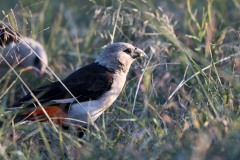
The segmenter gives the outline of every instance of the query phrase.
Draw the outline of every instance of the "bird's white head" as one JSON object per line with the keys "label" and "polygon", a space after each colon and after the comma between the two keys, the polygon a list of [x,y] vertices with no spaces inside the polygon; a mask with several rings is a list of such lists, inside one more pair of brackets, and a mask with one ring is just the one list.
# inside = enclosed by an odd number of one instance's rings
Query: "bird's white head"
{"label": "bird's white head", "polygon": [[97,63],[111,70],[116,71],[118,70],[127,73],[132,63],[135,59],[143,57],[147,57],[145,53],[140,49],[128,43],[119,42],[108,45],[97,58],[95,61]]}
{"label": "bird's white head", "polygon": [[[30,38],[24,37],[22,38],[20,38],[20,42],[17,43],[13,42],[6,46],[6,47],[3,52],[4,57],[7,59],[10,64],[15,64],[19,62],[21,62],[20,64],[22,68],[30,67],[34,67],[32,68],[36,70],[37,75],[41,75],[45,72],[46,68],[47,63],[48,65],[48,60],[46,52],[42,45],[38,42]],[[37,57],[39,56],[42,60],[41,60]]]}

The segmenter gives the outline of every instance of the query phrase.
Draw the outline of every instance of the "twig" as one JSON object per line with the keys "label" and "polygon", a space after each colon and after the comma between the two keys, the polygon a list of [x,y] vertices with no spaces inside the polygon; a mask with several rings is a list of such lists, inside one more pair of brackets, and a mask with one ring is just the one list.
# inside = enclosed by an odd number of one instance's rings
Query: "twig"
{"label": "twig", "polygon": [[114,39],[117,26],[117,23],[119,16],[122,5],[122,1],[119,1],[119,6],[117,12],[116,18],[115,21],[112,35],[110,35],[111,39],[111,43],[113,43]]}
{"label": "twig", "polygon": [[135,94],[134,99],[132,110],[132,115],[135,109],[135,106],[138,92],[140,87],[140,84],[142,80],[144,74],[146,70],[146,69],[150,63],[150,62],[155,51],[155,48],[154,50],[151,46],[150,48],[152,52],[148,61],[145,67],[144,68],[139,80]]}

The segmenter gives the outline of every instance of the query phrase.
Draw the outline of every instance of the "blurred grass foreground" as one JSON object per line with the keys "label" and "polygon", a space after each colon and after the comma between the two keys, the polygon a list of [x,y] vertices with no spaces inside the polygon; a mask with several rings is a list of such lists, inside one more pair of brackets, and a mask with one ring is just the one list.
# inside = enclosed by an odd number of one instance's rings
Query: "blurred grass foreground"
{"label": "blurred grass foreground", "polygon": [[[38,0],[34,1],[24,0],[0,1],[1,16],[0,20],[9,24],[19,31],[22,35],[38,40],[48,52],[49,66],[59,78],[64,78],[75,70],[94,61],[95,57],[100,53],[103,47],[112,41],[116,42],[121,41],[131,43],[145,50],[148,55],[152,57],[148,66],[146,61],[134,63],[129,75],[125,88],[115,103],[99,118],[82,139],[77,138],[74,131],[62,131],[59,127],[57,132],[50,123],[27,122],[19,125],[13,126],[7,123],[0,130],[0,159],[165,159],[190,159],[194,160],[207,159],[220,160],[240,158],[240,81],[239,77],[240,71],[240,0],[207,0],[203,1],[193,0],[93,0],[86,1],[66,0]],[[31,90],[56,79],[50,71],[40,78],[35,78],[30,71],[23,72],[22,68],[15,67],[13,71],[10,67],[4,70],[0,69],[0,107],[1,115],[7,115],[6,107],[25,94],[18,74]]]}

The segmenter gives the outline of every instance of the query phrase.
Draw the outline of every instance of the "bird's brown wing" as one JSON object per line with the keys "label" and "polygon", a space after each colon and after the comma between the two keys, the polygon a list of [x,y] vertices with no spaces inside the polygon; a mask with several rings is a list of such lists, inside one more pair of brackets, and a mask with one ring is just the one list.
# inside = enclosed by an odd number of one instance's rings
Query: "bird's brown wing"
{"label": "bird's brown wing", "polygon": [[[111,89],[111,86],[113,82],[113,78],[112,74],[114,74],[114,73],[101,66],[97,64],[93,63],[93,64],[88,65],[76,71],[70,75],[65,79],[62,81],[64,84],[68,89],[76,98],[79,102],[82,102],[90,100],[94,100],[100,97],[102,94]],[[66,99],[73,98],[70,94],[60,82],[54,82],[49,84],[42,87],[32,90],[32,93],[38,98],[39,102],[43,104],[46,103],[50,102],[53,100],[62,100]],[[34,101],[33,98],[29,92],[28,94],[15,103],[12,107],[19,107],[24,104]]]}

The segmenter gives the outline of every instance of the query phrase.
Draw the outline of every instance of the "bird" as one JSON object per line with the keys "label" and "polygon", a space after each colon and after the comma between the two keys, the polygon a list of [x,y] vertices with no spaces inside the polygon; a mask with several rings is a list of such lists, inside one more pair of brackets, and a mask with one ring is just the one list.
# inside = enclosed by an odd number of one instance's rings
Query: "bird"
{"label": "bird", "polygon": [[[110,107],[120,94],[125,84],[128,72],[132,63],[137,59],[147,57],[144,51],[128,43],[122,42],[117,42],[108,45],[104,49],[97,57],[94,62],[87,65],[75,71],[60,82],[61,81],[56,81],[35,89],[15,102],[10,108],[17,108],[17,113],[13,118],[14,123],[17,123],[25,121],[32,121],[45,122],[51,119],[53,123],[60,125],[63,127],[68,127],[72,125],[76,125],[87,129],[88,124],[92,124],[104,111]],[[38,103],[34,97],[34,95],[38,99]]]}
{"label": "bird", "polygon": [[[47,54],[43,46],[37,41],[31,38],[25,37],[20,34],[9,25],[6,24],[2,22],[0,22],[0,43],[1,49],[0,51],[3,57],[9,64],[13,66],[18,64],[22,68],[28,68],[28,67],[34,70],[37,76],[41,76],[46,72],[47,64],[48,66],[48,61]],[[7,64],[6,65],[5,61],[1,60],[0,62],[0,66],[6,68]],[[38,58],[40,57],[41,59]]]}

